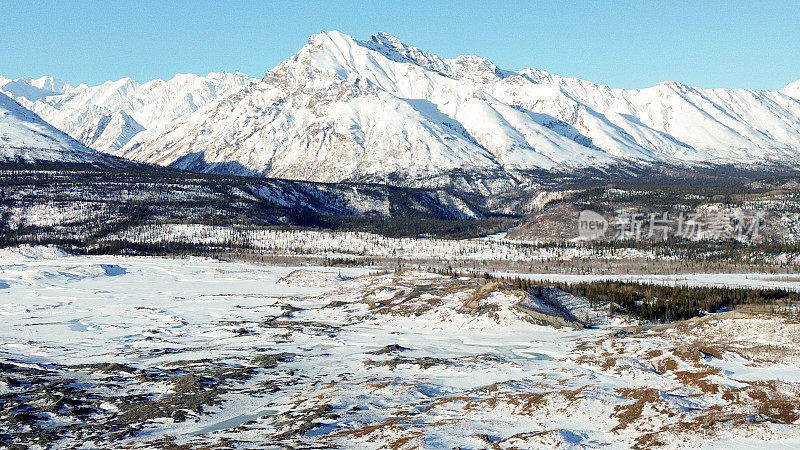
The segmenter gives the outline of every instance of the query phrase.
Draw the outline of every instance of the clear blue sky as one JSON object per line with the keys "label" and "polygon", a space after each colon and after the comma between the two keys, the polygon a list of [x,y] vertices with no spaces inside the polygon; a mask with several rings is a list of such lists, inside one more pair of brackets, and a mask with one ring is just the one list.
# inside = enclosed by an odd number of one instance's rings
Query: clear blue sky
{"label": "clear blue sky", "polygon": [[739,87],[774,90],[800,77],[800,1],[615,1],[492,2],[488,1],[433,2],[389,1],[288,2],[242,1],[59,1],[3,0],[0,4],[0,74],[8,77],[54,75],[72,84],[83,82],[94,84],[127,76],[141,81],[188,72],[204,74],[217,70],[240,71],[257,77],[296,52],[314,32],[335,29],[361,39],[383,30],[410,44],[448,58],[468,53],[486,56],[502,68],[514,70],[531,67],[623,88],[647,87],[668,79],[703,87]]}

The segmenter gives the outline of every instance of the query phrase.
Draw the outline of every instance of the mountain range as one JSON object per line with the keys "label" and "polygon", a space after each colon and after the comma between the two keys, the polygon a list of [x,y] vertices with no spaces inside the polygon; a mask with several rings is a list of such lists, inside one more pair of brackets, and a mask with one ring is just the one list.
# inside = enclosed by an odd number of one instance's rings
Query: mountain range
{"label": "mountain range", "polygon": [[[298,53],[267,72],[260,81],[239,73],[181,74],[167,81],[158,79],[141,84],[128,78],[95,86],[71,86],[51,77],[11,80],[0,77],[0,91],[34,114],[27,119],[53,125],[41,133],[83,154],[90,149],[140,162],[197,171],[253,175],[324,182],[361,181],[425,187],[451,185],[497,191],[523,182],[532,171],[609,170],[616,167],[692,167],[719,164],[798,166],[800,162],[800,79],[778,91],[735,89],[703,89],[667,81],[646,89],[623,90],[533,69],[505,71],[479,55],[443,59],[381,32],[364,41],[333,31],[314,35]],[[3,133],[4,146],[33,147],[40,144],[22,135]],[[21,115],[17,112],[2,118],[4,127]]]}

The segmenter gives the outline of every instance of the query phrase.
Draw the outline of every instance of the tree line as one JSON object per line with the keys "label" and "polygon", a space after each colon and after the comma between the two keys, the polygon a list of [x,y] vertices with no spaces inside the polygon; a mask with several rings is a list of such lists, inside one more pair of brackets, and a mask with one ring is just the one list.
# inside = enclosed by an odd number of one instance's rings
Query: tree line
{"label": "tree line", "polygon": [[771,305],[800,304],[800,293],[779,289],[770,289],[726,287],[671,286],[620,281],[603,280],[572,283],[532,280],[520,278],[506,278],[512,287],[536,294],[541,288],[554,287],[589,300],[591,307],[608,307],[610,315],[619,312],[645,321],[654,322],[668,322],[687,319],[721,311],[741,305]]}

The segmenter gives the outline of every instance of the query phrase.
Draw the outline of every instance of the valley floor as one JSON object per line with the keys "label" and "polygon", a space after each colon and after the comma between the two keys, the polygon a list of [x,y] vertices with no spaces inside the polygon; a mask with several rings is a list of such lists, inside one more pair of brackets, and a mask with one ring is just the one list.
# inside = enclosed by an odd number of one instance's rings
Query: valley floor
{"label": "valley floor", "polygon": [[[800,324],[784,317],[735,311],[665,325],[645,326],[623,316],[605,317],[594,329],[571,328],[531,297],[496,282],[450,277],[419,271],[380,272],[369,268],[281,267],[197,258],[177,259],[106,256],[69,256],[50,248],[0,249],[0,447],[152,447],[258,448],[274,446],[331,447],[550,447],[555,446],[628,448],[633,446],[706,447],[764,445],[800,446],[800,374],[796,368],[800,358]],[[751,284],[799,283],[797,279],[741,276]],[[604,318],[583,303],[569,307]]]}

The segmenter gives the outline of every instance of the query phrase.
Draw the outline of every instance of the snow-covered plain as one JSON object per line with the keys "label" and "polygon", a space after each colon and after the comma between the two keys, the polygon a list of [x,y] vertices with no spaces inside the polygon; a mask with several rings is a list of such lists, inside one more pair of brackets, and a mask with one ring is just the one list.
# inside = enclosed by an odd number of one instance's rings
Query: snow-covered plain
{"label": "snow-covered plain", "polygon": [[729,313],[636,332],[623,316],[595,329],[558,328],[536,324],[537,300],[497,285],[421,272],[371,273],[364,268],[271,267],[193,258],[74,257],[52,248],[26,247],[0,251],[0,394],[6,399],[0,407],[0,446],[14,441],[33,447],[167,447],[178,444],[254,447],[284,446],[433,447],[612,447],[662,444],[669,447],[740,446],[756,443],[800,445],[797,410],[800,399],[796,367],[800,353],[794,344],[800,336],[800,325],[783,318]]}

